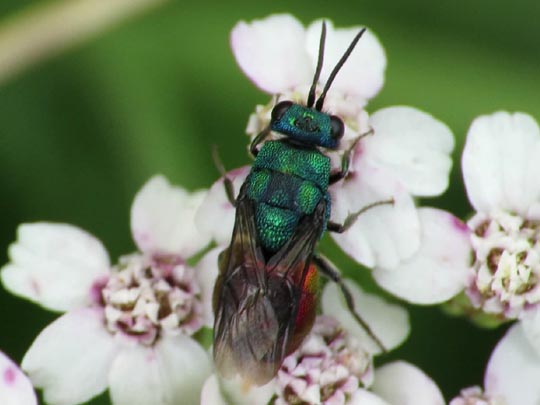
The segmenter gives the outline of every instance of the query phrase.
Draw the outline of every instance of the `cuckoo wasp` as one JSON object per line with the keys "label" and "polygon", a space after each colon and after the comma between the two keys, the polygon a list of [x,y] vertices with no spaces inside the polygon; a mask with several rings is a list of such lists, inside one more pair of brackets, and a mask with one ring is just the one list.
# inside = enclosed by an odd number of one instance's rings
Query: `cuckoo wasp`
{"label": "cuckoo wasp", "polygon": [[[291,101],[281,101],[273,107],[269,126],[253,139],[250,150],[255,159],[249,174],[235,199],[232,183],[216,156],[216,162],[224,177],[227,194],[236,209],[235,223],[230,246],[221,253],[219,259],[219,275],[214,289],[213,302],[215,317],[213,354],[217,370],[224,378],[238,374],[251,383],[262,385],[275,376],[284,358],[298,347],[312,328],[316,313],[318,270],[340,285],[349,309],[373,340],[384,350],[383,346],[368,326],[354,310],[354,303],[338,272],[327,259],[315,252],[316,245],[325,231],[344,232],[365,209],[390,201],[375,203],[347,217],[343,224],[330,222],[331,200],[328,187],[347,176],[352,147],[344,152],[340,170],[332,172],[329,156],[324,152],[338,149],[344,130],[344,124],[340,118],[323,111],[324,100],[333,81],[365,31],[365,27],[358,33],[332,71],[320,95],[316,100],[316,90],[323,63],[326,27],[323,22],[319,46],[318,63],[305,106]],[[282,136],[277,140],[266,140],[271,132]]]}

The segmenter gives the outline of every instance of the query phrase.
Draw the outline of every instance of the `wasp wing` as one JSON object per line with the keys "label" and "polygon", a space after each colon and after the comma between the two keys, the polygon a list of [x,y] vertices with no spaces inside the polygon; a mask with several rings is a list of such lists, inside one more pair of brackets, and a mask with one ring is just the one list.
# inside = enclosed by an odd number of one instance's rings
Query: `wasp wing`
{"label": "wasp wing", "polygon": [[265,259],[258,241],[253,204],[246,196],[243,188],[237,200],[235,225],[230,246],[221,253],[219,261],[220,273],[214,291],[214,311],[215,315],[214,334],[214,358],[216,367],[222,376],[230,377],[237,373],[247,377],[255,382],[261,381],[264,376],[274,373],[273,365],[263,362],[266,353],[271,351],[278,334],[279,326],[269,301],[260,298],[264,292],[266,284]]}
{"label": "wasp wing", "polygon": [[253,203],[246,195],[243,187],[237,200],[236,220],[230,247],[220,254],[220,272],[214,292],[214,310],[215,314],[214,337],[214,358],[216,366],[221,375],[227,378],[239,373],[246,381],[259,385],[266,383],[275,375],[285,356],[297,347],[311,326],[314,316],[314,304],[304,317],[305,323],[301,337],[296,332],[296,322],[305,294],[303,290],[304,282],[310,266],[312,252],[322,230],[324,213],[326,202],[322,202],[312,215],[304,217],[300,222],[292,238],[267,261],[258,240]]}

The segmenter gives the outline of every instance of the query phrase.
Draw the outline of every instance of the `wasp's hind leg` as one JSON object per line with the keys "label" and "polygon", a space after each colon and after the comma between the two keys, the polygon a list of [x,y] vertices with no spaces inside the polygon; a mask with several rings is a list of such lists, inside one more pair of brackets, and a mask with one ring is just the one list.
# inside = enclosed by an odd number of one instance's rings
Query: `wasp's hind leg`
{"label": "wasp's hind leg", "polygon": [[345,152],[341,160],[341,168],[339,172],[333,173],[330,175],[329,184],[333,184],[345,178],[348,174],[350,165],[351,157],[352,152],[359,141],[363,138],[374,133],[374,129],[370,129],[369,131],[360,135],[356,138],[352,144]]}
{"label": "wasp's hind leg", "polygon": [[236,207],[236,201],[234,187],[232,180],[228,177],[225,169],[218,152],[217,148],[214,144],[212,147],[212,155],[214,163],[217,169],[223,178],[225,190],[227,198],[232,205]]}
{"label": "wasp's hind leg", "polygon": [[378,206],[390,204],[393,205],[395,200],[392,197],[391,199],[378,201],[365,206],[356,212],[348,215],[345,219],[344,223],[340,224],[330,221],[327,224],[327,230],[337,233],[342,233],[349,229],[356,221],[360,215],[373,208]]}
{"label": "wasp's hind leg", "polygon": [[355,307],[354,300],[350,291],[344,283],[340,274],[336,267],[325,257],[319,254],[313,254],[313,261],[320,271],[339,286],[344,296],[347,307],[355,319],[368,335],[385,354],[387,350],[379,338],[375,334],[365,320],[356,312]]}

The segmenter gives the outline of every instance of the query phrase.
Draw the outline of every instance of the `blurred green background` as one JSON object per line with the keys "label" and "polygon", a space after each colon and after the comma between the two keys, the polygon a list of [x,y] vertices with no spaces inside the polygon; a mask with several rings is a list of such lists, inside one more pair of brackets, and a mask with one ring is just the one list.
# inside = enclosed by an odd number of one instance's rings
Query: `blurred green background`
{"label": "blurred green background", "polygon": [[[311,0],[259,2],[239,0],[206,2],[170,2],[120,24],[91,40],[32,67],[0,85],[0,263],[7,262],[6,248],[14,239],[18,223],[43,220],[73,223],[88,230],[104,242],[112,258],[135,249],[129,233],[129,208],[135,192],[152,174],[163,173],[172,181],[191,189],[208,187],[217,177],[210,155],[210,144],[217,144],[227,168],[247,164],[245,128],[248,116],[257,103],[266,103],[270,98],[256,89],[237,67],[229,47],[228,34],[237,20],[259,18],[275,12],[291,12],[306,24],[322,16],[332,19],[338,27],[365,24],[377,33],[387,52],[388,66],[384,90],[369,105],[370,112],[389,105],[406,104],[428,111],[452,127],[457,139],[451,189],[443,197],[429,202],[465,218],[470,211],[462,184],[459,168],[459,157],[467,129],[473,117],[500,109],[525,111],[540,118],[540,33],[538,29],[540,3],[532,1],[476,1],[366,0],[337,1]],[[464,320],[445,317],[438,308],[411,307],[412,334],[406,344],[386,359],[402,358],[417,364],[437,381],[448,400],[458,393],[460,388],[482,383],[485,364],[504,327],[493,331],[480,330]],[[0,347],[18,362],[39,331],[57,316],[0,289]],[[372,286],[367,272],[361,272],[327,239],[321,248],[349,275],[354,273],[366,286]],[[1,0],[0,17],[4,19],[42,1]],[[91,404],[108,404],[106,394]]]}

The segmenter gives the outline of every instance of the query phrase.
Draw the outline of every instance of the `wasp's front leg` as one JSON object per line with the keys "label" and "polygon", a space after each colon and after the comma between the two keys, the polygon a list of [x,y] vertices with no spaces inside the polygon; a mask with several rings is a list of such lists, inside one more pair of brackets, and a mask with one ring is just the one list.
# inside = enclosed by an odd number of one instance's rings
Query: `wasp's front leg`
{"label": "wasp's front leg", "polygon": [[236,208],[236,200],[235,196],[234,185],[231,179],[227,175],[226,171],[218,153],[217,147],[213,144],[212,151],[212,155],[214,163],[217,169],[223,178],[225,190],[227,198],[232,205]]}
{"label": "wasp's front leg", "polygon": [[374,133],[374,129],[370,129],[369,131],[360,135],[356,138],[352,144],[345,152],[341,160],[341,168],[338,172],[330,174],[329,184],[333,184],[345,178],[348,174],[350,165],[352,152],[360,140],[365,137]]}

